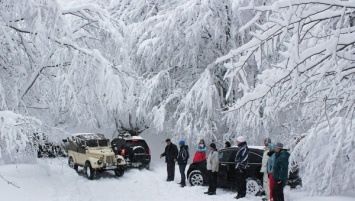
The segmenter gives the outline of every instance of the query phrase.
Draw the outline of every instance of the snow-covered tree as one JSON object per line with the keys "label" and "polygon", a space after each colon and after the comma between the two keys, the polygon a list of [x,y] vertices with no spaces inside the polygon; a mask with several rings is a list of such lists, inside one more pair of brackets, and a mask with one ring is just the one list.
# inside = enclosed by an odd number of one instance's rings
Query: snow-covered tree
{"label": "snow-covered tree", "polygon": [[[222,134],[228,132],[228,128],[224,125],[221,111],[226,103],[223,98],[228,89],[223,77],[225,71],[213,67],[208,67],[216,58],[225,54],[232,48],[236,47],[249,37],[243,32],[235,31],[251,18],[253,14],[242,16],[236,13],[238,5],[233,1],[226,0],[172,1],[156,1],[154,14],[142,17],[140,22],[135,21],[128,26],[132,35],[130,43],[131,49],[130,57],[134,68],[144,79],[145,87],[141,92],[139,113],[145,110],[144,114],[148,114],[149,120],[161,132],[180,138],[188,138],[194,140],[204,137],[208,139],[222,139]],[[132,9],[126,12],[133,13],[132,6],[127,6]],[[125,18],[127,22],[133,21]],[[158,93],[153,92],[158,89]]]}
{"label": "snow-covered tree", "polygon": [[[353,122],[355,117],[355,77],[355,28],[354,24],[355,0],[337,1],[319,0],[315,1],[303,0],[279,0],[271,4],[256,6],[252,3],[240,10],[254,10],[259,12],[246,26],[253,24],[257,25],[258,29],[252,33],[253,39],[242,46],[233,50],[228,54],[218,59],[217,63],[224,62],[227,72],[224,77],[229,80],[238,80],[238,82],[231,82],[229,94],[234,90],[242,92],[242,97],[237,99],[228,109],[230,122],[241,129],[248,127],[258,126],[262,123],[270,124],[281,124],[275,120],[282,118],[295,115],[294,124],[310,125],[308,135],[297,145],[293,154],[302,156],[304,160],[298,161],[304,181],[304,187],[311,190],[312,194],[326,194],[337,193],[354,187],[354,180],[345,178],[353,178],[354,155],[353,151],[355,147]],[[255,87],[251,84],[247,74],[250,60],[255,60],[259,68]],[[265,23],[257,23],[258,18],[263,15],[267,17]],[[319,144],[328,148],[327,150],[319,151]],[[324,153],[327,157],[321,160],[315,159]],[[314,173],[314,171],[326,173],[322,176]],[[291,135],[287,131],[284,136]],[[330,181],[333,185],[328,185]]]}
{"label": "snow-covered tree", "polygon": [[124,33],[124,25],[111,18],[111,14],[101,4],[83,3],[78,5],[66,4],[67,7],[61,6],[55,1],[43,0],[27,1],[23,2],[18,1],[2,0],[0,6],[0,110],[10,110],[18,114],[23,114],[40,118],[45,128],[67,126],[73,118],[83,123],[99,126],[112,121],[112,111],[121,109],[125,106],[125,100],[135,92],[131,89],[138,78],[130,70],[129,62],[124,62],[127,58],[123,37]]}

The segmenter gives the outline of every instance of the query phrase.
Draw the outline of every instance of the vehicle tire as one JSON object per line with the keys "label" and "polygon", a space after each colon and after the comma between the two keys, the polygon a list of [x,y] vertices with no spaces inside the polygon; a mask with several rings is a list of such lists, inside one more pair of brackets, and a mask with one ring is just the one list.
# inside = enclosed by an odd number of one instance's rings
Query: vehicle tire
{"label": "vehicle tire", "polygon": [[86,175],[89,180],[93,180],[96,176],[96,170],[92,168],[90,163],[88,160],[85,164],[84,168],[85,170]]}
{"label": "vehicle tire", "polygon": [[252,178],[248,178],[246,184],[246,193],[252,195],[256,196],[260,194],[262,191],[262,189],[261,182],[256,180]]}
{"label": "vehicle tire", "polygon": [[150,163],[146,163],[148,164],[145,164],[144,168],[148,170],[150,169]]}
{"label": "vehicle tire", "polygon": [[119,177],[124,175],[124,170],[116,169],[115,171],[114,169],[115,175]]}
{"label": "vehicle tire", "polygon": [[74,162],[73,158],[70,156],[68,160],[68,163],[69,167],[73,168],[75,171],[78,171],[78,167]]}
{"label": "vehicle tire", "polygon": [[192,186],[202,186],[204,183],[204,181],[202,173],[198,170],[193,170],[195,171],[192,171],[188,177],[189,182],[191,185]]}

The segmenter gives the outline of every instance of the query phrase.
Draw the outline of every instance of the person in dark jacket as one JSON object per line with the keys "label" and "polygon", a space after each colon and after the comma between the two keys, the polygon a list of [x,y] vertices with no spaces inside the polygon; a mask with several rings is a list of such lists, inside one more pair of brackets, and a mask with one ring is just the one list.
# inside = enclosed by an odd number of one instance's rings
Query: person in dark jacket
{"label": "person in dark jacket", "polygon": [[189,155],[188,146],[186,145],[184,140],[182,140],[179,142],[180,148],[180,150],[178,154],[178,158],[177,159],[181,176],[181,182],[179,184],[182,186],[180,187],[185,187],[186,185],[186,178],[185,171],[188,159],[189,159]]}
{"label": "person in dark jacket", "polygon": [[246,141],[245,137],[241,136],[240,135],[237,139],[237,146],[238,146],[235,159],[235,163],[237,188],[237,193],[236,199],[242,198],[246,196],[246,169],[248,161],[249,151]]}
{"label": "person in dark jacket", "polygon": [[288,178],[288,168],[289,162],[288,162],[290,154],[284,148],[282,143],[278,142],[275,146],[275,154],[273,169],[272,175],[274,179],[273,196],[273,200],[276,201],[284,201],[284,195],[283,190],[284,186],[286,186]]}
{"label": "person in dark jacket", "polygon": [[167,180],[165,181],[174,181],[175,171],[175,162],[177,161],[178,151],[177,147],[176,145],[172,143],[170,139],[166,139],[167,146],[165,147],[165,151],[160,156],[160,158],[165,157],[165,160],[167,164]]}

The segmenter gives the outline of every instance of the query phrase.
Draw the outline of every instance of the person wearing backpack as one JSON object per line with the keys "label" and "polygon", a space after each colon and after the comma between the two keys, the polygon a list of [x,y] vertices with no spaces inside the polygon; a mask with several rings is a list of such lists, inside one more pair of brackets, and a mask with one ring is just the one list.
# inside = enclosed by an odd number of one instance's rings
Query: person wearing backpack
{"label": "person wearing backpack", "polygon": [[182,140],[179,142],[180,148],[180,150],[178,154],[178,158],[177,159],[181,176],[181,182],[179,184],[182,186],[180,187],[185,187],[186,185],[186,178],[185,171],[188,159],[189,159],[189,155],[188,146],[186,145],[184,140]]}

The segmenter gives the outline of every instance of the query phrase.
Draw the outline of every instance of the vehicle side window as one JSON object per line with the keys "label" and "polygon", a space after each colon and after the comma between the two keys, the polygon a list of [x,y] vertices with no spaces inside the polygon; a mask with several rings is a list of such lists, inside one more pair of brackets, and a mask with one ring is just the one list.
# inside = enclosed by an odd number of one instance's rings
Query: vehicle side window
{"label": "vehicle side window", "polygon": [[80,139],[76,139],[76,145],[79,147],[81,147],[86,144],[85,143],[84,141]]}
{"label": "vehicle side window", "polygon": [[231,156],[231,151],[229,150],[223,150],[219,151],[219,162],[229,162],[230,154]]}
{"label": "vehicle side window", "polygon": [[235,150],[231,150],[230,159],[229,157],[229,162],[233,162],[234,164],[237,150],[233,149]]}
{"label": "vehicle side window", "polygon": [[248,163],[251,164],[261,164],[262,162],[262,155],[259,154],[255,152],[250,151],[249,154]]}

